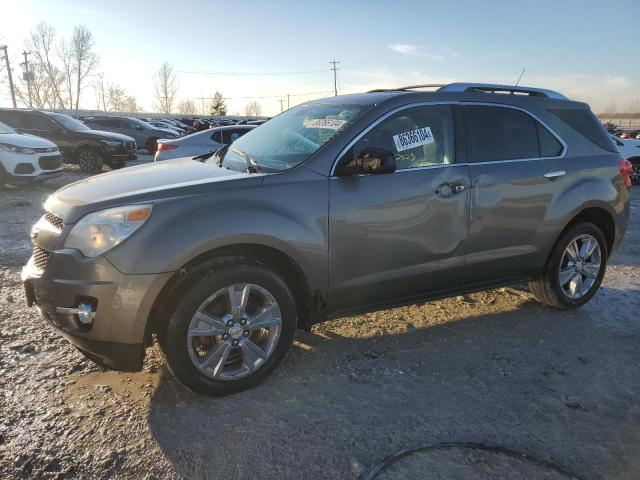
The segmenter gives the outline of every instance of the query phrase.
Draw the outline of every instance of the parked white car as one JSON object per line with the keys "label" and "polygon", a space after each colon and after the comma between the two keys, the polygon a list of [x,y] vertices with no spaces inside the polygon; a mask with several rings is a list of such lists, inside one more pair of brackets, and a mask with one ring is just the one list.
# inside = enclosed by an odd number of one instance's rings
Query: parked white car
{"label": "parked white car", "polygon": [[192,157],[208,153],[216,150],[227,144],[231,144],[235,140],[256,127],[255,125],[234,125],[213,128],[187,135],[177,139],[162,139],[158,140],[158,146],[154,160],[156,162],[175,158]]}
{"label": "parked white car", "polygon": [[640,184],[640,139],[621,139],[613,135],[611,135],[614,142],[623,156],[632,164],[633,170],[630,175],[630,179],[634,185]]}
{"label": "parked white car", "polygon": [[0,190],[7,183],[14,184],[38,181],[57,176],[63,171],[62,156],[56,144],[46,139],[26,134],[19,133],[7,125],[0,122]]}

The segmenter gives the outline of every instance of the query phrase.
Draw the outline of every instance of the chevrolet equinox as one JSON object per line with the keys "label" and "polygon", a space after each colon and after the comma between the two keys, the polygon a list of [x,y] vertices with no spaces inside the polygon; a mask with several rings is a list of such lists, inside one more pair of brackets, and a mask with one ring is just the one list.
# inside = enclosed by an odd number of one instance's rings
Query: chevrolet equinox
{"label": "chevrolet equinox", "polygon": [[[155,335],[171,372],[190,389],[209,395],[226,395],[258,384],[284,360],[297,330],[327,319],[527,281],[538,301],[563,310],[580,307],[600,288],[607,261],[624,236],[629,213],[629,167],[587,105],[545,89],[460,83],[441,86],[415,86],[321,99],[292,108],[225,147],[208,155],[127,168],[66,185],[45,201],[45,214],[32,229],[33,254],[22,273],[28,304],[36,306],[46,321],[91,359],[112,369],[141,370],[145,350]],[[427,92],[421,87],[441,87]]]}

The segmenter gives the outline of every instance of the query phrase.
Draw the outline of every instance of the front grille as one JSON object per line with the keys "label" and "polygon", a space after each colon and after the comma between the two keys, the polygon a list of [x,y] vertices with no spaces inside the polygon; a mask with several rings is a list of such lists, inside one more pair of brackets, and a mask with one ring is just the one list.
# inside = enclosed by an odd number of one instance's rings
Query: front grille
{"label": "front grille", "polygon": [[38,162],[40,166],[43,170],[53,170],[59,168],[62,164],[62,156],[46,156],[44,157],[40,157]]}
{"label": "front grille", "polygon": [[47,211],[44,216],[44,219],[49,223],[55,227],[60,230],[64,227],[64,224],[62,218],[61,218],[56,215],[52,213]]}
{"label": "front grille", "polygon": [[33,261],[36,268],[41,271],[45,269],[48,260],[51,253],[43,249],[36,245],[34,245],[33,252]]}
{"label": "front grille", "polygon": [[126,143],[125,141],[125,146],[126,150],[136,150],[136,142],[134,141],[127,141]]}

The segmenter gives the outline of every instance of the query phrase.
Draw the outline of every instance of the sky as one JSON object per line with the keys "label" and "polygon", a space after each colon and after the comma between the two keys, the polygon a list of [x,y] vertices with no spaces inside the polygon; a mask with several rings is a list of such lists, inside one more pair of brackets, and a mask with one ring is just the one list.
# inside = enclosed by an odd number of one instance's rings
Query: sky
{"label": "sky", "polygon": [[[329,61],[338,59],[338,94],[423,83],[444,83],[455,81],[514,84],[523,68],[527,68],[519,84],[555,89],[575,99],[589,102],[595,112],[640,110],[640,65],[636,54],[638,34],[637,19],[640,8],[639,0],[603,1],[447,1],[283,1],[145,1],[0,0],[0,45],[7,44],[15,77],[20,74],[21,53],[30,30],[43,20],[54,27],[59,38],[70,37],[74,25],[83,24],[93,33],[100,62],[99,70],[108,84],[118,84],[137,99],[146,111],[152,111],[154,75],[165,60],[172,64],[179,81],[178,99],[192,99],[201,104],[200,97],[210,97],[219,90],[226,99],[230,114],[243,113],[247,101],[260,101],[264,115],[275,115],[288,105],[333,95],[333,75]],[[0,69],[0,106],[11,106],[5,69]],[[96,108],[95,94],[90,87],[83,91],[80,108]]]}

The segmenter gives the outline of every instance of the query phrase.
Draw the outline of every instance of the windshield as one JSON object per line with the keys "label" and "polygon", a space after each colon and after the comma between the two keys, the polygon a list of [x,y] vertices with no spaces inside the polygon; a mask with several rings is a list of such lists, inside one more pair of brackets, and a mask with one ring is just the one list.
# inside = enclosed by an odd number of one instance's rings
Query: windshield
{"label": "windshield", "polygon": [[355,120],[362,110],[362,106],[352,105],[312,104],[295,107],[283,113],[241,137],[211,160],[220,162],[221,166],[231,169],[245,171],[249,161],[259,166],[261,170],[269,172],[285,170],[295,167],[307,159]]}
{"label": "windshield", "polygon": [[0,134],[16,134],[17,132],[7,125],[3,123],[0,122]]}
{"label": "windshield", "polygon": [[88,126],[78,120],[75,119],[70,116],[65,114],[53,113],[46,113],[53,119],[67,129],[73,131],[78,131],[91,130]]}

